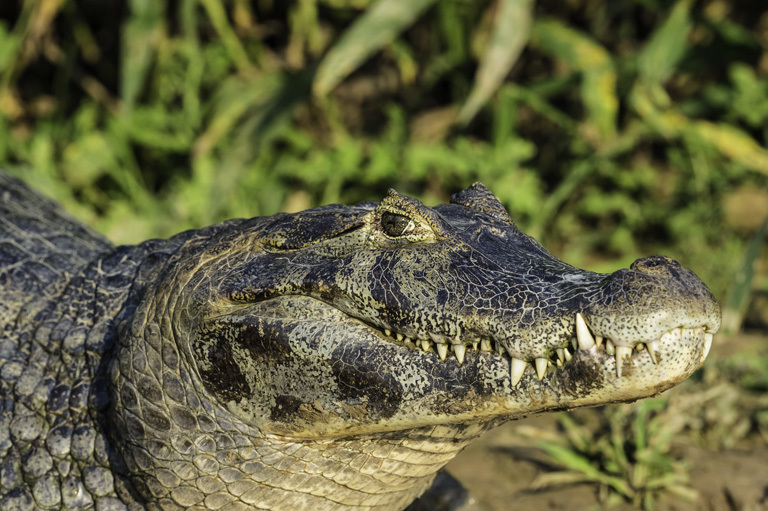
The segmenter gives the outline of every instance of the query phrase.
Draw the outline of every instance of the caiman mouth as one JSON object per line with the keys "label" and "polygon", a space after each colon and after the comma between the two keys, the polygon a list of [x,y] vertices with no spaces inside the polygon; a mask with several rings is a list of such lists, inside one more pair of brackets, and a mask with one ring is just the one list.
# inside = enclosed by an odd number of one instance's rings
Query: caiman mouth
{"label": "caiman mouth", "polygon": [[704,343],[699,365],[703,363],[711,348],[714,332],[708,330],[708,326],[688,327],[679,326],[666,331],[657,339],[644,342],[636,341],[629,344],[618,344],[608,337],[594,333],[581,314],[576,312],[575,327],[570,344],[556,349],[547,357],[538,357],[528,360],[517,358],[504,347],[502,343],[489,338],[454,339],[448,343],[445,336],[430,333],[430,339],[413,339],[403,334],[375,327],[370,327],[383,334],[388,341],[398,343],[409,349],[438,356],[444,363],[454,359],[460,366],[464,363],[467,356],[496,356],[508,362],[511,387],[517,386],[529,368],[539,381],[554,373],[568,365],[577,349],[586,355],[596,356],[599,352],[613,357],[616,375],[620,378],[626,364],[632,365],[637,357],[647,356],[654,365],[662,363],[666,355],[673,356],[676,346],[683,342]]}
{"label": "caiman mouth", "polygon": [[[323,300],[303,295],[282,295],[245,306],[239,306],[207,318],[190,341],[202,382],[232,411],[272,433],[307,438],[342,436],[467,421],[508,420],[544,412],[633,400],[660,393],[689,376],[706,358],[715,329],[707,325],[707,318],[665,332],[652,340],[644,339],[633,322],[637,343],[624,332],[608,337],[586,323],[590,320],[610,328],[614,323],[590,313],[574,313],[562,336],[531,340],[537,350],[529,355],[513,355],[516,346],[502,339],[465,331],[464,337],[425,333],[410,337],[349,314]],[[655,333],[668,325],[663,321],[647,322]]]}

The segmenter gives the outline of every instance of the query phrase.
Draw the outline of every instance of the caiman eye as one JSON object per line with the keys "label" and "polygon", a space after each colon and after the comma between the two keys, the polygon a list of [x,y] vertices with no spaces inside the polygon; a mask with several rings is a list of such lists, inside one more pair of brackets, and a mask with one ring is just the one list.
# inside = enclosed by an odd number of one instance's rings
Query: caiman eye
{"label": "caiman eye", "polygon": [[415,228],[415,223],[409,217],[393,213],[386,212],[381,215],[381,223],[383,231],[387,236],[394,237],[398,237],[408,233]]}

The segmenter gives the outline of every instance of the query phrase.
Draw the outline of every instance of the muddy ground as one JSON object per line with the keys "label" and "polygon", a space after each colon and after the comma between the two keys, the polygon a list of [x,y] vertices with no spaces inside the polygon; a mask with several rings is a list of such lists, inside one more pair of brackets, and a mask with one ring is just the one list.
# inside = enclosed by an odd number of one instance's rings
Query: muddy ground
{"label": "muddy ground", "polygon": [[[597,485],[580,484],[551,489],[535,489],[532,485],[540,474],[557,470],[544,453],[532,446],[533,442],[529,439],[533,431],[558,431],[556,415],[546,415],[508,423],[488,433],[469,446],[446,467],[470,492],[481,508],[488,511],[531,510],[569,510],[574,511],[603,509],[598,498]],[[690,484],[699,495],[692,502],[667,493],[655,503],[655,511],[768,511],[768,446],[760,434],[754,434],[739,442],[736,447],[712,451],[682,437],[673,444],[673,454],[689,466]],[[768,335],[749,335],[716,339],[711,357],[725,357],[737,351],[764,353],[768,344]],[[636,509],[632,504],[623,503],[606,508],[621,511]],[[599,414],[596,410],[581,410],[580,414]]]}

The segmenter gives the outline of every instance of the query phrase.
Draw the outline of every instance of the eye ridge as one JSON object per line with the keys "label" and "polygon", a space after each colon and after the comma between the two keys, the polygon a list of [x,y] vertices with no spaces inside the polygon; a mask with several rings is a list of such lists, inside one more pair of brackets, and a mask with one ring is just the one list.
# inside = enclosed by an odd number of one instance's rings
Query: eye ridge
{"label": "eye ridge", "polygon": [[381,223],[383,231],[387,236],[394,237],[399,237],[411,231],[415,226],[415,225],[412,219],[406,216],[390,212],[386,212],[381,215]]}

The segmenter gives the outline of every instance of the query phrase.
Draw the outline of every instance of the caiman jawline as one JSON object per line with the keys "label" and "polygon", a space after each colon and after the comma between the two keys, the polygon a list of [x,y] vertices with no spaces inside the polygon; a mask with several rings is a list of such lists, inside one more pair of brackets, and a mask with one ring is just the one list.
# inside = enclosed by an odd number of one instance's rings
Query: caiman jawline
{"label": "caiman jawline", "polygon": [[[414,350],[421,350],[426,353],[436,353],[442,361],[446,360],[450,348],[459,365],[463,364],[468,350],[481,353],[494,354],[510,360],[510,377],[512,386],[517,386],[528,368],[534,369],[538,379],[542,381],[549,369],[556,370],[564,367],[572,359],[572,353],[567,346],[557,348],[551,357],[539,357],[526,361],[512,355],[499,343],[491,339],[483,339],[475,337],[468,341],[457,339],[449,344],[444,336],[430,333],[430,339],[413,339],[400,333],[393,333],[390,329],[377,329],[390,341],[394,341]],[[641,352],[645,349],[654,365],[658,363],[657,353],[661,352],[662,344],[680,342],[683,338],[693,336],[705,343],[699,364],[703,363],[710,350],[714,334],[707,331],[707,326],[689,327],[676,327],[662,334],[657,340],[642,342],[635,342],[630,346],[616,344],[611,339],[593,333],[580,313],[576,313],[575,331],[571,341],[571,349],[596,354],[598,350],[615,357],[617,377],[621,377],[623,364],[636,352]]]}

